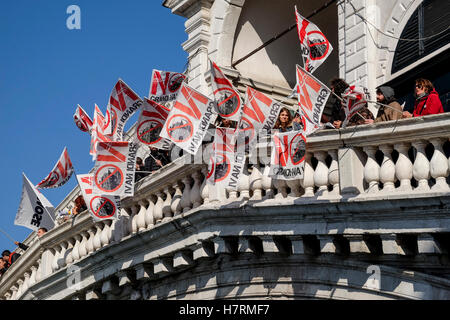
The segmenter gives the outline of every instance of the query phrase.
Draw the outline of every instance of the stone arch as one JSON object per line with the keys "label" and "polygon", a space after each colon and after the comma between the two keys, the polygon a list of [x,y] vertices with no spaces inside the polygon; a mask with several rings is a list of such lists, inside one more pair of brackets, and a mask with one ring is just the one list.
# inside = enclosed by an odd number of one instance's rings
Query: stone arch
{"label": "stone arch", "polygon": [[397,48],[398,39],[401,35],[403,30],[409,19],[423,0],[410,0],[402,1],[398,0],[391,13],[383,30],[385,33],[390,34],[393,38],[382,35],[380,39],[379,47],[384,49],[384,51],[381,55],[380,60],[380,67],[382,69],[377,72],[383,76],[377,79],[377,85],[380,85],[393,79],[391,72],[396,46]]}

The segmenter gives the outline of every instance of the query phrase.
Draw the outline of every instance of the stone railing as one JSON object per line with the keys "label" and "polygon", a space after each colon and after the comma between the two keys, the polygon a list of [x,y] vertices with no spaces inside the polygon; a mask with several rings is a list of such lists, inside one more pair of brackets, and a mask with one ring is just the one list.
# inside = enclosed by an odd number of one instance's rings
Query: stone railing
{"label": "stone railing", "polygon": [[[299,205],[303,203],[377,200],[402,198],[433,197],[449,193],[448,177],[450,160],[446,154],[450,132],[450,114],[444,114],[348,128],[344,130],[326,130],[317,132],[308,139],[304,176],[303,180],[289,181],[275,180],[262,174],[267,161],[246,165],[236,190],[217,190],[206,183],[207,164],[186,164],[187,156],[179,158],[137,183],[134,197],[123,199],[120,218],[115,221],[105,221],[94,223],[87,211],[61,224],[34,242],[0,279],[0,298],[13,300],[23,298],[26,292],[30,298],[33,285],[63,270],[69,275],[71,271],[71,265],[95,254],[107,247],[152,229],[192,210],[212,207],[237,208],[246,205],[254,206]],[[267,153],[267,144],[260,142],[260,149]]]}

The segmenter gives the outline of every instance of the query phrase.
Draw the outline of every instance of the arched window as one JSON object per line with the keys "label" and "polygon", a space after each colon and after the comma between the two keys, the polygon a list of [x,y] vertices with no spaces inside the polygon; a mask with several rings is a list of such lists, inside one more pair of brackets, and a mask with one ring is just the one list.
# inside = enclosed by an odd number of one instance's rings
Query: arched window
{"label": "arched window", "polygon": [[418,7],[407,23],[400,37],[403,39],[416,39],[425,38],[440,33],[438,36],[426,40],[414,41],[409,41],[399,40],[396,48],[392,66],[392,74],[402,69],[444,46],[450,42],[450,31],[442,32],[449,26],[450,16],[450,1],[428,0],[424,0]]}

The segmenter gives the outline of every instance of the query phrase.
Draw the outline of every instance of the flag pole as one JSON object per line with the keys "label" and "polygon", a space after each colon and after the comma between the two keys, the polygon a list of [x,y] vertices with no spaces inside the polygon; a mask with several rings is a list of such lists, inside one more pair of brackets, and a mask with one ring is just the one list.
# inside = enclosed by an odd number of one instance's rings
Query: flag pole
{"label": "flag pole", "polygon": [[7,237],[14,243],[16,242],[11,236],[2,229],[0,227],[0,232],[1,232]]}

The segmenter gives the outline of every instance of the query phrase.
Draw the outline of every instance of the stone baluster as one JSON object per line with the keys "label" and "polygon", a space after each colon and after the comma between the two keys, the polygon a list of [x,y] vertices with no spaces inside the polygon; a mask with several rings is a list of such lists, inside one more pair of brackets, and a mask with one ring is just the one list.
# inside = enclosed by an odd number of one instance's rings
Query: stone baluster
{"label": "stone baluster", "polygon": [[332,160],[328,172],[328,177],[329,185],[330,183],[333,187],[332,191],[329,193],[333,195],[340,195],[339,176],[338,155],[337,150],[331,150],[330,149],[329,154],[330,155]]}
{"label": "stone baluster", "polygon": [[430,189],[429,185],[430,173],[430,164],[427,158],[425,152],[425,148],[428,142],[422,141],[416,141],[411,144],[417,151],[413,167],[413,174],[414,178],[418,181],[418,187],[414,190],[421,191],[429,191]]}
{"label": "stone baluster", "polygon": [[72,257],[72,258],[74,262],[80,259],[79,248],[79,246],[81,242],[81,236],[77,234],[77,235],[74,236],[75,240],[75,243],[71,253]]}
{"label": "stone baluster", "polygon": [[184,213],[190,210],[191,208],[191,202],[190,198],[191,188],[191,178],[188,176],[187,176],[182,179],[183,185],[184,183],[184,188],[180,204]]}
{"label": "stone baluster", "polygon": [[86,245],[87,251],[88,256],[90,253],[94,252],[94,245],[93,243],[95,235],[95,228],[91,228],[87,231],[89,235],[89,237]]}
{"label": "stone baluster", "polygon": [[121,214],[120,218],[122,231],[121,236],[121,238],[125,237],[131,234],[132,230],[132,224],[130,214],[127,208],[121,208]]}
{"label": "stone baluster", "polygon": [[153,195],[150,195],[147,199],[148,204],[149,202],[147,209],[146,208],[145,219],[146,229],[150,229],[154,227],[155,222],[154,215],[154,210],[155,204],[153,201]]}
{"label": "stone baluster", "polygon": [[[207,204],[210,202],[209,197],[209,185],[207,182],[207,177],[208,171],[207,167],[203,167],[201,171],[201,174],[202,172],[204,178],[203,181],[202,185],[200,189],[201,196],[203,200],[203,204]],[[175,189],[175,186],[174,187]]]}
{"label": "stone baluster", "polygon": [[429,140],[433,145],[435,149],[431,160],[430,161],[430,174],[436,181],[435,185],[430,189],[433,191],[449,191],[450,189],[446,181],[449,166],[447,158],[444,153],[443,148],[444,139],[438,138],[434,139]]}
{"label": "stone baluster", "polygon": [[99,222],[98,221],[95,225],[95,235],[93,239],[94,252],[98,250],[102,247],[101,240],[101,233],[102,231],[99,224],[101,223]]}
{"label": "stone baluster", "polygon": [[327,155],[327,153],[323,151],[319,151],[314,153],[314,157],[318,160],[318,163],[313,175],[314,183],[318,188],[317,194],[320,196],[327,196],[328,194],[328,167],[326,166],[325,159]]}
{"label": "stone baluster", "polygon": [[160,191],[157,191],[156,193],[157,201],[154,208],[154,214],[155,224],[159,223],[162,221],[163,217],[163,213],[162,209],[164,204],[163,195],[164,194]]}
{"label": "stone baluster", "polygon": [[10,301],[11,300],[16,300],[17,298],[17,293],[18,289],[17,286],[13,285],[15,286],[12,286],[10,290],[11,290],[12,293]]}
{"label": "stone baluster", "polygon": [[134,204],[131,207],[131,233],[135,234],[138,230],[137,223],[138,214],[138,210],[141,208]]}
{"label": "stone baluster", "polygon": [[65,260],[65,265],[67,266],[74,262],[73,259],[72,254],[71,254],[73,250],[74,246],[74,239],[69,239],[67,242],[68,245],[64,255],[65,257],[64,262]]}
{"label": "stone baluster", "polygon": [[22,293],[25,293],[28,289],[30,285],[30,274],[29,272],[25,272],[24,275],[24,279],[22,287]]}
{"label": "stone baluster", "polygon": [[283,199],[287,197],[287,185],[285,180],[277,179],[273,179],[273,182],[275,190],[277,190],[277,194],[275,195],[275,199],[279,200]]}
{"label": "stone baluster", "polygon": [[307,152],[305,155],[304,168],[304,177],[302,181],[301,179],[301,184],[305,191],[305,192],[302,197],[313,197],[314,195],[314,170],[311,163],[312,154]]}
{"label": "stone baluster", "polygon": [[[228,199],[232,201],[236,201],[238,198],[237,193],[238,195],[238,188],[234,189],[230,188],[232,189],[226,189],[226,190],[228,193]],[[219,190],[218,192],[220,192]]]}
{"label": "stone baluster", "polygon": [[82,238],[78,251],[79,251],[80,259],[84,258],[88,254],[87,245],[88,234],[87,231],[83,231],[80,233]]}
{"label": "stone baluster", "polygon": [[58,270],[59,266],[58,261],[60,252],[59,251],[62,250],[61,248],[58,250],[58,248],[56,247],[51,250],[53,254],[53,258],[51,262],[51,268],[53,272],[57,270]]}
{"label": "stone baluster", "polygon": [[16,283],[17,283],[17,287],[18,289],[16,293],[16,298],[14,299],[18,300],[21,296],[23,292],[22,289],[23,281],[22,279],[18,279]]}
{"label": "stone baluster", "polygon": [[395,191],[395,185],[394,187],[395,177],[395,166],[392,160],[391,154],[393,150],[392,145],[380,145],[379,149],[384,153],[383,161],[380,170],[380,179],[383,184],[383,193],[389,193]]}
{"label": "stone baluster", "polygon": [[287,186],[290,190],[290,192],[287,196],[291,198],[297,198],[301,196],[300,187],[300,180],[296,179],[294,180],[287,180],[285,181]]}
{"label": "stone baluster", "polygon": [[264,201],[266,199],[272,199],[274,196],[274,192],[273,187],[274,189],[273,181],[272,177],[269,176],[268,173],[269,174],[268,170],[266,170],[267,167],[266,166],[264,171],[263,170],[262,181],[262,188],[263,188],[265,192],[265,196],[263,197]]}
{"label": "stone baluster", "polygon": [[201,186],[202,181],[202,177],[203,177],[200,171],[195,171],[192,175],[193,181],[194,179],[194,184],[193,184],[190,195],[190,199],[192,204],[192,208],[196,208],[202,205]]}
{"label": "stone baluster", "polygon": [[367,160],[364,169],[364,177],[365,181],[369,184],[369,186],[366,192],[369,193],[375,193],[379,191],[380,169],[380,167],[377,162],[375,155],[378,149],[376,146],[367,146],[362,149],[367,155]]}
{"label": "stone baluster", "polygon": [[250,199],[250,183],[247,163],[245,163],[244,167],[239,179],[237,191],[239,192],[239,198],[242,200],[246,200]]}
{"label": "stone baluster", "polygon": [[13,300],[11,298],[12,294],[8,291],[4,294],[5,300]]}
{"label": "stone baluster", "polygon": [[181,204],[182,192],[182,184],[179,180],[172,185],[172,186],[175,191],[173,196],[171,206],[171,210],[174,216],[181,214],[182,210]]}
{"label": "stone baluster", "polygon": [[396,176],[399,181],[400,179],[400,186],[397,191],[412,192],[411,181],[413,174],[413,166],[408,156],[408,151],[410,147],[410,143],[406,143],[402,142],[404,143],[399,143],[394,145],[395,150],[397,150],[399,154],[398,160],[395,165]]}
{"label": "stone baluster", "polygon": [[40,259],[36,261],[38,266],[36,272],[35,279],[36,283],[40,282],[40,281],[42,278],[43,267],[42,260]]}
{"label": "stone baluster", "polygon": [[162,211],[163,217],[162,222],[170,221],[173,215],[171,206],[172,202],[172,195],[171,193],[172,191],[170,186],[166,186],[164,189],[164,194],[165,192],[166,198],[164,202],[163,201]]}
{"label": "stone baluster", "polygon": [[262,175],[259,164],[257,163],[253,165],[252,172],[249,177],[250,183],[250,190],[252,190],[253,196],[252,194],[251,200],[255,201],[259,201],[262,200]]}
{"label": "stone baluster", "polygon": [[36,283],[37,283],[36,277],[37,275],[38,269],[35,265],[31,266],[31,273],[29,281],[29,287],[31,287]]}
{"label": "stone baluster", "polygon": [[140,232],[146,229],[146,223],[145,219],[146,215],[146,209],[145,202],[146,201],[142,200],[138,202],[139,206],[140,206],[139,211],[137,215],[138,216],[137,221],[137,227],[139,232]]}
{"label": "stone baluster", "polygon": [[112,237],[112,229],[111,231],[112,220],[104,220],[102,221],[103,227],[101,234],[101,241],[102,247],[104,247],[108,245],[111,241]]}
{"label": "stone baluster", "polygon": [[60,269],[65,267],[67,263],[66,262],[67,257],[66,257],[70,244],[70,242],[62,242],[60,245],[59,251],[58,251],[59,253],[57,257],[57,269]]}

